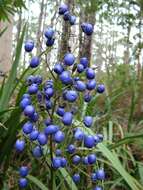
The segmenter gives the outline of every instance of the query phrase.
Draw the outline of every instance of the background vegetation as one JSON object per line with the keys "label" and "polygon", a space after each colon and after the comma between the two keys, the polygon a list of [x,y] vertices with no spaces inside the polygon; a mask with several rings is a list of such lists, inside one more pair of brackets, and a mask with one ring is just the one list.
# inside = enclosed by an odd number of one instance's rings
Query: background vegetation
{"label": "background vegetation", "polygon": [[[26,76],[31,72],[28,68],[28,57],[23,50],[23,44],[26,39],[33,39],[36,44],[35,54],[41,53],[42,49],[41,44],[43,32],[47,26],[54,26],[60,35],[56,36],[57,42],[53,49],[48,53],[46,59],[50,66],[59,61],[64,53],[70,48],[78,58],[85,54],[90,61],[90,64],[95,68],[97,77],[99,81],[104,83],[106,87],[106,93],[102,96],[95,95],[94,99],[88,106],[82,105],[81,109],[83,113],[79,114],[79,121],[82,114],[87,113],[95,117],[94,129],[88,132],[98,131],[104,134],[104,143],[99,145],[96,151],[102,152],[102,161],[107,172],[107,179],[104,186],[106,190],[143,190],[143,92],[143,0],[67,0],[66,2],[71,8],[74,14],[78,16],[77,25],[70,30],[68,26],[59,18],[57,10],[61,2],[60,0],[27,0],[23,1],[19,0],[8,1],[2,0],[0,4],[0,81],[1,85],[0,90],[0,185],[2,190],[13,189],[18,189],[16,180],[18,163],[25,162],[26,158],[17,155],[13,148],[14,143],[23,121],[20,116],[21,112],[18,106],[21,96],[26,90],[24,86]],[[46,190],[46,178],[47,174],[37,162],[32,159],[33,176],[29,176],[32,185],[28,188],[34,190],[39,189]],[[95,25],[94,33],[89,42],[85,39],[80,31],[80,23],[87,21]],[[71,187],[71,183],[70,178],[65,177],[66,182],[61,184],[62,189],[70,189],[77,190],[76,186]],[[48,71],[47,66],[44,61],[37,73],[42,73],[43,76],[48,76]],[[58,176],[59,179],[68,174],[63,171]],[[38,165],[39,175],[36,174]]]}

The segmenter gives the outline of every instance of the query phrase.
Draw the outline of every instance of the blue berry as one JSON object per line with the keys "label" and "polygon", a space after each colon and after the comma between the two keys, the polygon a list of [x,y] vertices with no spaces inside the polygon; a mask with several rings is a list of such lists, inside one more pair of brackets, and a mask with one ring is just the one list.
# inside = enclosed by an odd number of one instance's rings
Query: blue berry
{"label": "blue berry", "polygon": [[25,116],[30,116],[28,117],[32,116],[35,112],[35,110],[33,106],[31,105],[29,105],[25,107],[24,112]]}
{"label": "blue berry", "polygon": [[48,38],[46,42],[46,46],[49,47],[53,46],[55,41],[55,39],[53,38],[48,39],[50,38]]}
{"label": "blue berry", "polygon": [[94,164],[96,161],[96,155],[94,154],[89,154],[88,157],[88,163],[90,164]]}
{"label": "blue berry", "polygon": [[90,116],[85,116],[84,119],[84,125],[87,127],[91,127],[93,123],[93,118]]}
{"label": "blue berry", "polygon": [[84,137],[84,133],[79,129],[78,128],[75,132],[74,137],[76,140],[82,141]]}
{"label": "blue berry", "polygon": [[86,71],[86,77],[89,79],[94,79],[95,77],[95,73],[93,69],[91,68],[87,68]]}
{"label": "blue berry", "polygon": [[66,158],[62,157],[61,160],[61,167],[66,167],[67,166],[67,162]]}
{"label": "blue berry", "polygon": [[81,182],[80,181],[80,175],[77,173],[73,175],[72,178],[75,183]]}
{"label": "blue berry", "polygon": [[20,140],[18,139],[15,144],[15,149],[20,152],[22,152],[24,150],[25,146],[25,141],[24,140]]}
{"label": "blue berry", "polygon": [[99,93],[103,93],[105,90],[105,86],[103,84],[99,84],[97,87],[97,92]]}
{"label": "blue berry", "polygon": [[36,141],[39,134],[38,130],[34,129],[30,134],[29,138],[30,136],[30,140],[34,141],[35,139]]}
{"label": "blue berry", "polygon": [[89,164],[88,161],[88,157],[86,157],[88,156],[84,157],[83,156],[82,161],[84,165],[88,165]]}
{"label": "blue berry", "polygon": [[60,128],[56,125],[50,125],[46,127],[44,131],[46,135],[51,135],[56,133],[59,129]]}
{"label": "blue berry", "polygon": [[76,155],[72,158],[73,165],[74,164],[76,165],[79,164],[81,159],[80,156]]}
{"label": "blue berry", "polygon": [[31,68],[35,68],[40,64],[40,60],[39,57],[36,56],[32,58],[30,62],[30,66]]}
{"label": "blue berry", "polygon": [[29,99],[31,98],[29,94],[25,93],[24,95],[23,93],[22,99],[26,98]]}
{"label": "blue berry", "polygon": [[33,50],[34,46],[34,42],[32,40],[28,40],[28,42],[27,40],[24,47],[26,52],[31,52]]}
{"label": "blue berry", "polygon": [[40,145],[44,145],[47,144],[48,139],[47,138],[45,134],[43,133],[39,133],[38,138],[37,139]]}
{"label": "blue berry", "polygon": [[60,79],[63,84],[71,84],[72,82],[72,80],[71,75],[69,71],[63,71],[60,75]]}
{"label": "blue berry", "polygon": [[44,34],[46,38],[51,39],[53,38],[55,31],[53,30],[54,29],[50,27],[46,29]]}
{"label": "blue berry", "polygon": [[37,99],[39,103],[41,103],[43,98],[43,96],[40,90],[39,92],[38,90],[37,95]]}
{"label": "blue berry", "polygon": [[103,135],[101,134],[97,134],[98,138],[99,138],[99,142],[102,142],[103,140]]}
{"label": "blue berry", "polygon": [[65,21],[69,21],[69,20],[71,16],[69,11],[66,11],[63,16],[63,18]]}
{"label": "blue berry", "polygon": [[39,158],[43,155],[43,151],[41,147],[40,146],[36,146],[32,151],[34,157]]}
{"label": "blue berry", "polygon": [[26,166],[21,166],[19,170],[20,176],[22,177],[26,177],[27,176],[29,172],[29,168]]}
{"label": "blue berry", "polygon": [[90,93],[85,93],[87,94],[84,94],[84,101],[86,102],[90,102],[92,98],[92,95],[88,94]]}
{"label": "blue berry", "polygon": [[54,134],[54,141],[57,143],[62,143],[60,142],[64,141],[65,137],[65,134],[61,131],[60,130],[58,131]]}
{"label": "blue berry", "polygon": [[44,123],[47,127],[48,126],[52,124],[52,122],[50,118],[49,118],[45,120]]}
{"label": "blue berry", "polygon": [[61,4],[59,8],[59,14],[62,15],[67,11],[68,11],[68,6],[65,4]]}
{"label": "blue berry", "polygon": [[22,129],[25,134],[30,134],[32,132],[33,128],[33,124],[31,122],[27,122],[23,125]]}
{"label": "blue berry", "polygon": [[61,156],[62,152],[60,149],[56,149],[55,153],[57,157],[58,156]]}
{"label": "blue berry", "polygon": [[76,149],[74,145],[72,144],[70,144],[67,148],[68,153],[73,154],[74,153]]}
{"label": "blue berry", "polygon": [[53,102],[51,100],[47,100],[45,101],[46,109],[51,109],[53,106]]}
{"label": "blue berry", "polygon": [[33,122],[37,122],[39,118],[39,114],[36,112],[31,116],[30,117],[31,121]]}
{"label": "blue berry", "polygon": [[87,35],[89,36],[92,35],[94,28],[92,24],[88,23],[84,23],[82,24],[81,25],[82,31]]}
{"label": "blue berry", "polygon": [[71,25],[75,25],[76,21],[76,16],[72,15],[69,17],[69,21]]}
{"label": "blue berry", "polygon": [[98,180],[104,180],[105,178],[105,173],[103,169],[99,169],[98,171],[97,169],[96,175]]}
{"label": "blue berry", "polygon": [[96,85],[96,81],[95,80],[91,80],[87,82],[86,87],[88,90],[92,90],[95,89]]}
{"label": "blue berry", "polygon": [[97,180],[96,173],[92,173],[91,175],[91,179],[93,182],[97,182],[95,181]]}
{"label": "blue berry", "polygon": [[85,135],[84,138],[84,146],[88,148],[90,148],[94,147],[95,143],[94,137],[90,135]]}
{"label": "blue berry", "polygon": [[70,66],[74,64],[75,60],[75,58],[73,54],[69,53],[67,53],[64,57],[64,61],[65,65],[66,65]]}
{"label": "blue berry", "polygon": [[62,121],[64,125],[71,125],[72,124],[73,116],[71,112],[65,112],[62,118]]}
{"label": "blue berry", "polygon": [[28,180],[25,178],[20,178],[19,181],[19,187],[22,188],[26,188],[28,184]]}
{"label": "blue berry", "polygon": [[46,95],[50,97],[52,97],[54,94],[54,89],[50,87],[51,88],[47,88],[45,92]]}
{"label": "blue berry", "polygon": [[41,84],[43,80],[42,77],[43,76],[37,75],[36,75],[34,80],[34,84],[35,83],[39,85]]}
{"label": "blue berry", "polygon": [[77,71],[78,73],[82,73],[84,70],[84,66],[82,64],[78,64],[77,67]]}
{"label": "blue berry", "polygon": [[77,81],[74,86],[76,90],[81,92],[85,91],[86,87],[85,83],[81,81]]}
{"label": "blue berry", "polygon": [[26,106],[31,104],[31,100],[28,98],[23,98],[20,103],[20,108],[21,106],[22,110],[24,110]]}
{"label": "blue berry", "polygon": [[76,101],[76,100],[78,96],[77,92],[73,90],[69,90],[71,91],[67,91],[66,94],[66,100],[70,102],[72,102]]}
{"label": "blue berry", "polygon": [[52,161],[52,167],[55,169],[57,169],[61,167],[61,159],[58,157],[54,157]]}
{"label": "blue berry", "polygon": [[26,80],[27,85],[30,85],[34,83],[35,77],[32,75],[31,75],[27,77]]}
{"label": "blue berry", "polygon": [[97,144],[101,141],[100,140],[98,136],[98,135],[96,135],[94,136],[95,144]]}
{"label": "blue berry", "polygon": [[93,190],[103,190],[103,188],[99,186],[95,186],[97,187],[93,188]]}
{"label": "blue berry", "polygon": [[87,58],[86,57],[82,57],[81,59],[80,57],[80,64],[84,66],[84,68],[87,68],[89,63]]}
{"label": "blue berry", "polygon": [[58,63],[56,64],[55,64],[54,68],[54,72],[58,74],[59,76],[64,70],[63,66],[59,63]]}
{"label": "blue berry", "polygon": [[34,83],[35,84],[30,85],[28,89],[28,93],[32,95],[32,94],[36,94],[38,91],[38,85]]}
{"label": "blue berry", "polygon": [[65,112],[64,107],[58,107],[56,111],[56,112],[59,116],[63,116]]}

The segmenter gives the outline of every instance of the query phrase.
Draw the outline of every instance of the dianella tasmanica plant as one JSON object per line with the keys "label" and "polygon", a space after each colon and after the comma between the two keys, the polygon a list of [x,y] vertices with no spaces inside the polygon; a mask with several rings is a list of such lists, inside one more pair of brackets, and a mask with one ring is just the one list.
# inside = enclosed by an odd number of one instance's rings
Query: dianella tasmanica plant
{"label": "dianella tasmanica plant", "polygon": [[[44,166],[43,170],[47,170],[47,181],[45,186],[51,190],[56,190],[61,182],[66,184],[66,178],[71,179],[71,187],[73,183],[77,190],[78,189],[102,190],[105,178],[105,174],[104,169],[97,160],[98,156],[95,149],[97,144],[103,141],[103,135],[95,133],[92,135],[88,133],[88,129],[94,127],[94,119],[91,115],[81,114],[81,104],[87,104],[92,101],[92,99],[96,93],[100,94],[104,92],[105,88],[103,84],[97,84],[95,77],[95,72],[89,65],[89,60],[85,57],[81,57],[78,64],[76,64],[76,58],[71,52],[67,52],[63,57],[63,61],[54,65],[53,68],[49,67],[49,78],[34,74],[27,77],[25,84],[27,87],[27,92],[22,96],[20,104],[22,111],[22,117],[25,117],[25,122],[20,133],[18,135],[15,144],[15,149],[20,155],[29,156],[29,160],[34,157],[36,163],[41,162],[40,168],[37,171],[37,176],[40,175],[40,169]],[[32,173],[32,164],[26,163],[20,165],[19,172],[19,181],[18,183],[20,188],[28,188],[28,175]],[[63,15],[64,20],[74,27],[77,18],[71,14],[67,5],[63,3],[59,8],[59,15]],[[56,30],[55,32],[51,26],[45,30],[46,47],[50,48],[54,45]],[[31,70],[37,68],[41,62],[41,57],[46,53],[46,49],[38,56],[33,56],[30,61],[29,66]],[[91,23],[83,23],[81,26],[81,32],[84,32],[87,37],[92,35],[94,29]],[[34,48],[34,42],[31,40],[26,41],[24,48],[26,52],[31,53]],[[62,180],[59,176],[59,172],[63,173],[66,171],[67,177],[65,174]],[[26,153],[28,148],[32,156]]]}

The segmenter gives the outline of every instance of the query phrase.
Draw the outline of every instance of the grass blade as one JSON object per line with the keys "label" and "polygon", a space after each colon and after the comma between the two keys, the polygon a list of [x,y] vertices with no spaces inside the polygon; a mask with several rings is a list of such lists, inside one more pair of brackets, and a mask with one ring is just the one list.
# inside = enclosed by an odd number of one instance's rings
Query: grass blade
{"label": "grass blade", "polygon": [[31,175],[29,175],[26,177],[40,189],[43,190],[49,190],[40,180],[35,177]]}

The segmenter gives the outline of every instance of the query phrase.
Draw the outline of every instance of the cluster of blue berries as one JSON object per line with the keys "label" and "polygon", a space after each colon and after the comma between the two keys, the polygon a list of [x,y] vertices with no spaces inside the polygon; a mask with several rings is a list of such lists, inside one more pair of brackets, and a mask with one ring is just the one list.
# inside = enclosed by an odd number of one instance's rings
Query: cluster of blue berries
{"label": "cluster of blue berries", "polygon": [[[105,173],[103,168],[98,168],[96,171],[93,167],[97,161],[97,157],[94,151],[95,146],[99,143],[103,141],[103,135],[99,134],[91,135],[87,134],[85,129],[92,127],[94,122],[92,116],[87,115],[83,118],[81,127],[77,127],[75,124],[76,114],[79,111],[77,106],[79,98],[81,98],[87,103],[91,101],[95,92],[102,93],[106,90],[103,84],[97,84],[95,78],[95,71],[89,67],[89,63],[87,57],[82,57],[77,65],[76,63],[76,59],[73,54],[68,52],[64,57],[62,63],[56,63],[51,71],[54,78],[44,81],[41,75],[31,75],[26,78],[27,92],[22,97],[20,104],[23,114],[27,120],[22,127],[22,134],[20,138],[16,140],[15,149],[19,152],[24,151],[27,141],[33,142],[32,147],[32,154],[36,159],[50,155],[51,163],[50,167],[54,170],[64,167],[71,170],[72,167],[78,165],[85,167],[90,166],[93,168],[93,172],[90,173],[90,178],[94,186],[97,182],[105,179]],[[68,7],[66,4],[62,4],[59,9],[59,14],[62,15],[65,21],[69,21],[71,25],[75,24],[76,17],[71,15]],[[19,180],[19,185],[21,189],[27,187],[28,182],[26,178],[29,172],[28,167],[22,166],[19,171],[21,177]],[[46,45],[51,46],[54,44],[55,38],[54,39],[55,32],[52,28],[48,28],[44,34],[47,40]],[[91,35],[93,31],[93,26],[88,23],[83,23],[81,27],[84,33],[88,35]],[[40,56],[33,56],[29,65],[32,68],[36,68],[40,63]],[[30,40],[25,43],[25,52],[32,52],[34,46],[34,42]],[[71,175],[73,180],[77,185],[81,180],[81,176],[78,170]],[[102,186],[97,186],[92,188],[95,190],[102,190]],[[45,156],[44,150],[45,146],[50,150]],[[67,145],[61,144],[66,140]],[[73,71],[73,67],[77,67],[74,73]],[[60,86],[60,89],[57,87]]]}

